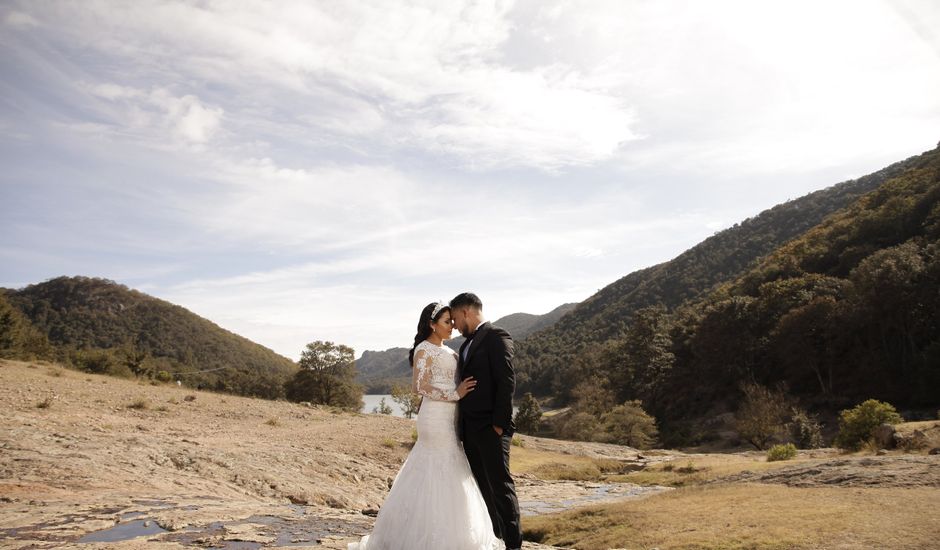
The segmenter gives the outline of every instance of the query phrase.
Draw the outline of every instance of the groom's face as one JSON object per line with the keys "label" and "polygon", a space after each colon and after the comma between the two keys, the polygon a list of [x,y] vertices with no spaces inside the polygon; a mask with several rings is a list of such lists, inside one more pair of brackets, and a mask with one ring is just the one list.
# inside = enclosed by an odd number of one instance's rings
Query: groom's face
{"label": "groom's face", "polygon": [[467,317],[468,308],[464,307],[452,309],[452,316],[455,328],[465,337],[469,337],[469,331]]}

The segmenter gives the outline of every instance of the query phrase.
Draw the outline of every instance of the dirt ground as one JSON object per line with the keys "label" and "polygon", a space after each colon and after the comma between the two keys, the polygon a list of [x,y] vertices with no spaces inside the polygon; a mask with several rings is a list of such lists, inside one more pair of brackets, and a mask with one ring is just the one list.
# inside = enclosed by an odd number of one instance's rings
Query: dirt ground
{"label": "dirt ground", "polygon": [[[341,548],[371,530],[376,513],[412,443],[414,421],[389,416],[354,414],[324,408],[246,398],[82,373],[52,365],[0,360],[0,548],[157,548],[208,547],[252,550],[260,547]],[[613,445],[561,441],[521,436],[512,459],[524,525],[560,525],[554,518],[613,506],[633,515],[650,510],[650,525],[667,532],[689,506],[712,493],[697,490],[716,485],[742,499],[764,485],[783,491],[845,487],[855,491],[889,487],[904,499],[940,487],[940,456],[894,452],[884,456],[841,455],[832,449],[807,452],[789,463],[767,463],[761,453],[697,454],[660,450],[644,451]],[[526,541],[525,549],[609,547],[574,544],[570,543],[545,546]],[[712,499],[700,503],[702,519],[715,512]],[[652,526],[643,540],[661,548]],[[597,534],[622,525],[597,525]],[[839,502],[839,492],[819,496]]]}
{"label": "dirt ground", "polygon": [[[46,548],[74,544],[100,537],[114,538],[96,544],[131,548],[139,544],[252,548],[281,545],[338,548],[371,530],[375,514],[411,445],[414,421],[388,416],[345,413],[324,408],[246,398],[82,373],[52,365],[0,360],[0,546],[15,548]],[[531,475],[521,475],[518,480],[520,500],[526,515],[640,496],[634,484],[543,480]],[[624,460],[636,459],[633,449],[616,448]],[[530,453],[554,454],[535,450],[539,440],[527,437]],[[527,548],[547,548],[528,543]]]}

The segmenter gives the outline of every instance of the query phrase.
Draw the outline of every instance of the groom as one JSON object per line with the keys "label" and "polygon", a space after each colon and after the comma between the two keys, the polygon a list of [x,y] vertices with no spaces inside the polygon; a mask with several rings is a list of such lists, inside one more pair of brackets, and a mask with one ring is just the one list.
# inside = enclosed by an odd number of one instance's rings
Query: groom
{"label": "groom", "polygon": [[512,401],[515,385],[513,366],[513,340],[506,331],[487,322],[483,317],[481,300],[474,293],[462,293],[450,301],[451,315],[455,326],[466,339],[459,351],[458,370],[461,379],[471,376],[477,381],[475,389],[458,402],[459,411],[458,430],[470,466],[487,506],[496,535],[504,540],[507,549],[521,549],[522,539],[518,503],[509,467],[511,442],[515,427],[512,420]]}

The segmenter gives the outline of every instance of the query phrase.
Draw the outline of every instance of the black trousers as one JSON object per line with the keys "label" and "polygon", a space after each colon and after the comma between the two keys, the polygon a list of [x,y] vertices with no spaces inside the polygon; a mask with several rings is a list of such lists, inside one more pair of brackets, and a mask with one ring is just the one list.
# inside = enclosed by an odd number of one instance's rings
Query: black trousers
{"label": "black trousers", "polygon": [[505,434],[501,436],[496,433],[492,426],[488,425],[481,429],[474,429],[469,426],[464,426],[463,440],[464,448],[472,472],[479,486],[493,524],[495,534],[505,542],[507,549],[521,548],[522,539],[519,508],[513,480],[510,473],[510,451],[512,435]]}

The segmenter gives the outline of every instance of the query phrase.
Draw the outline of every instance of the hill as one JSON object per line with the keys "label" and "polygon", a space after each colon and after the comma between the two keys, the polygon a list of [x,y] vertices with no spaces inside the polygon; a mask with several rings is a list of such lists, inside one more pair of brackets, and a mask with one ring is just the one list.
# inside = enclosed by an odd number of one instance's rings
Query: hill
{"label": "hill", "polygon": [[921,157],[913,157],[863,177],[841,183],[774,207],[716,234],[670,261],[634,272],[609,285],[578,305],[566,316],[564,324],[557,324],[533,334],[517,347],[517,364],[519,389],[563,402],[570,400],[571,380],[578,380],[579,358],[584,358],[588,351],[623,338],[635,314],[644,308],[658,306],[670,311],[688,301],[703,297],[718,286],[740,277],[761,258],[821,223],[826,217],[847,206],[892,178],[901,175],[919,162]]}
{"label": "hill", "polygon": [[[281,396],[281,385],[297,368],[293,361],[245,338],[231,332],[181,307],[105,279],[82,277],[61,277],[17,290],[4,289],[5,300],[54,346],[56,356],[73,362],[94,361],[94,370],[121,369],[163,371],[189,385],[249,395],[276,397]],[[110,350],[109,354],[96,353],[96,350]]]}
{"label": "hill", "polygon": [[[614,329],[599,320],[600,329],[571,332],[576,319],[604,319],[628,303],[644,303],[629,291],[616,301],[614,289],[606,289],[589,305],[577,308],[562,325],[539,334],[522,343],[547,342],[550,350],[564,339],[580,339],[582,356],[558,367],[556,379],[582,383],[547,388],[558,401],[586,395],[597,401],[604,394],[613,402],[637,399],[657,418],[663,442],[674,446],[705,443],[729,427],[716,419],[739,408],[742,382],[778,388],[791,405],[803,406],[833,424],[836,412],[870,398],[891,402],[912,419],[935,414],[940,398],[940,293],[940,147],[867,177],[878,186],[830,215],[711,290],[675,305],[676,295],[634,310],[620,310],[623,317]],[[619,288],[664,288],[676,266],[666,264],[626,278],[646,284]],[[833,205],[854,193],[838,186],[827,191],[823,203]],[[780,206],[768,212],[765,235],[782,235],[771,222]],[[683,255],[702,254],[716,245],[707,241]],[[552,357],[536,367],[557,364]],[[606,307],[597,306],[601,298],[609,300]],[[690,295],[693,291],[689,286],[679,294]],[[528,384],[541,380],[530,376]]]}
{"label": "hill", "polygon": [[[364,351],[361,357],[356,363],[359,383],[365,385],[367,393],[388,394],[393,384],[410,385],[410,367],[407,362],[408,348],[396,348],[380,351]],[[539,330],[549,327],[574,308],[576,304],[564,304],[543,315],[520,313],[511,314],[496,320],[494,324],[505,329],[518,341]],[[456,351],[465,339],[461,336],[445,342]]]}

